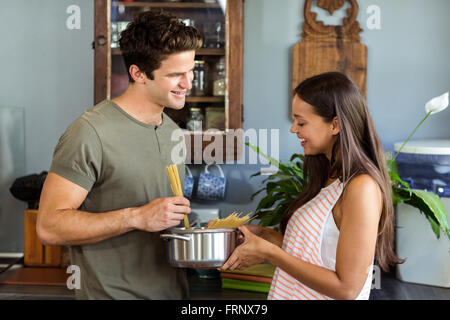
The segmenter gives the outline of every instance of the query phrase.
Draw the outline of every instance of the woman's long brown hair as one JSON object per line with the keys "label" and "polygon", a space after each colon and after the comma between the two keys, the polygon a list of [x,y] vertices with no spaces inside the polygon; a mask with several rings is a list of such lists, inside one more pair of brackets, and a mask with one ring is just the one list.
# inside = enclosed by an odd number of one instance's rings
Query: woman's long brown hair
{"label": "woman's long brown hair", "polygon": [[360,174],[368,174],[376,181],[382,191],[383,205],[378,230],[375,257],[380,267],[385,271],[389,271],[389,265],[394,265],[402,262],[394,252],[394,213],[391,184],[387,168],[382,145],[377,133],[364,98],[359,89],[346,75],[338,72],[330,72],[315,76],[305,80],[294,90],[294,94],[312,106],[315,112],[327,122],[331,122],[337,116],[340,132],[333,148],[331,162],[324,154],[316,155],[306,155],[303,167],[304,178],[309,181],[306,187],[284,213],[280,226],[283,234],[290,218],[297,209],[315,197],[330,178],[339,178],[345,187],[352,178]]}

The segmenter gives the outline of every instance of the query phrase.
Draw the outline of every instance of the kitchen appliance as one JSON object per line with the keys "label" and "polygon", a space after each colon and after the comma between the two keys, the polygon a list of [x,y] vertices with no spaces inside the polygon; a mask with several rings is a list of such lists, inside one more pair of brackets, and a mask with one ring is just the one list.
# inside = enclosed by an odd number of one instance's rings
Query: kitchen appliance
{"label": "kitchen appliance", "polygon": [[192,228],[187,230],[184,228],[174,228],[168,229],[166,233],[161,234],[160,237],[168,241],[168,256],[169,262],[172,266],[182,268],[214,268],[221,267],[227,260],[238,244],[237,238],[238,232],[237,228],[223,229],[209,229],[201,227],[199,228]]}
{"label": "kitchen appliance", "polygon": [[40,197],[43,186],[48,173],[47,171],[43,171],[39,174],[33,174],[22,177],[20,177],[15,180],[10,188],[11,193],[16,199],[24,201],[28,203],[28,209],[37,209],[38,207]]}
{"label": "kitchen appliance", "polygon": [[[406,258],[405,263],[396,266],[396,275],[399,280],[407,282],[450,288],[450,242],[447,236],[443,233],[438,240],[426,218],[417,208],[401,203],[396,208],[397,227],[396,236],[396,253],[401,259]],[[439,196],[446,209],[448,219],[450,211],[450,140],[416,140],[407,143],[397,157],[398,168],[400,177],[407,182],[413,189],[424,190],[434,193]],[[402,143],[395,143],[395,151],[399,150]]]}

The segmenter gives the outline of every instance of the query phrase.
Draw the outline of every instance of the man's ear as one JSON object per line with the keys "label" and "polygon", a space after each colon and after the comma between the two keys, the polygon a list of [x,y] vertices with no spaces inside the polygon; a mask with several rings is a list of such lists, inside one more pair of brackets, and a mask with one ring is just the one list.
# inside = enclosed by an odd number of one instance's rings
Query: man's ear
{"label": "man's ear", "polygon": [[131,76],[136,83],[140,83],[145,84],[146,77],[145,73],[141,71],[137,65],[132,64],[129,68],[129,72]]}
{"label": "man's ear", "polygon": [[333,135],[335,135],[339,134],[340,130],[339,126],[338,119],[337,117],[334,117],[331,123],[331,131]]}

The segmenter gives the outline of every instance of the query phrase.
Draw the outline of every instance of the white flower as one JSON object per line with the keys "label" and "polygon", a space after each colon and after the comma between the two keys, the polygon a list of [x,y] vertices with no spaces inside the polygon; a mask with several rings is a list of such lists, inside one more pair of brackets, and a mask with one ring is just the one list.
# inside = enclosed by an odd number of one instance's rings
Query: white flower
{"label": "white flower", "polygon": [[448,107],[449,103],[449,92],[446,92],[446,93],[440,96],[434,98],[427,102],[425,106],[425,110],[427,114],[431,112],[430,114],[434,114],[439,112],[442,111]]}

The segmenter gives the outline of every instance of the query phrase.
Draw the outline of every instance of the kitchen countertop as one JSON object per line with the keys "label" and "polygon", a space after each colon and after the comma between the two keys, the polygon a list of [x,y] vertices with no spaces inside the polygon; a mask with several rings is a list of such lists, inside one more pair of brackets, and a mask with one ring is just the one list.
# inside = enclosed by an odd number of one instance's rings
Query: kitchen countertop
{"label": "kitchen countertop", "polygon": [[[193,270],[188,270],[188,279],[190,287],[191,300],[265,300],[267,295],[264,293],[227,289],[221,289],[221,278],[202,279],[198,277],[197,273]],[[29,285],[20,285],[0,284],[0,300],[26,300],[30,299],[45,300],[71,300],[75,299],[74,292],[65,287],[59,286]],[[0,281],[6,278],[23,265],[15,265],[4,273],[0,274]]]}
{"label": "kitchen countertop", "polygon": [[[374,289],[371,291],[370,300],[407,300],[412,299],[435,300],[450,300],[450,289],[446,288],[407,283],[398,280],[390,273],[382,273],[381,280],[381,289]],[[205,279],[201,279],[194,270],[188,270],[188,278],[190,286],[191,300],[266,300],[266,294],[262,293],[229,289],[221,289],[221,278]],[[74,292],[65,287],[49,286],[23,285],[10,285],[0,284],[0,300],[74,300]],[[13,272],[22,267],[22,265],[15,265],[5,272],[0,274],[0,282]]]}

